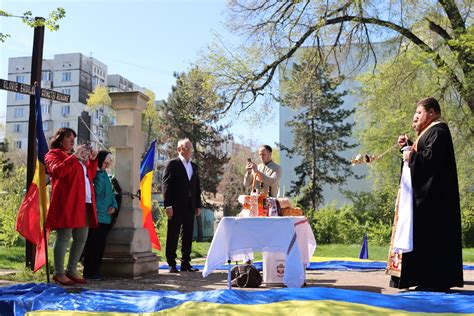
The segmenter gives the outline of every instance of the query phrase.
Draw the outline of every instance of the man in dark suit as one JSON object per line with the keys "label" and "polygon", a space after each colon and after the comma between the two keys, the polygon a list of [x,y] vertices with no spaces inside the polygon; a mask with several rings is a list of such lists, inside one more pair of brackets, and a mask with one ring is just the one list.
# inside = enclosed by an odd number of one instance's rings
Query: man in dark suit
{"label": "man in dark suit", "polygon": [[199,270],[192,267],[190,261],[194,223],[195,216],[199,216],[201,211],[201,195],[200,182],[197,165],[190,161],[193,151],[193,146],[190,140],[186,138],[179,141],[177,148],[179,156],[167,162],[163,176],[162,184],[163,188],[164,204],[168,218],[168,225],[166,247],[166,256],[170,273],[178,273],[176,266],[176,253],[179,237],[181,232],[181,250],[182,254],[181,263],[181,271],[185,271],[194,272]]}

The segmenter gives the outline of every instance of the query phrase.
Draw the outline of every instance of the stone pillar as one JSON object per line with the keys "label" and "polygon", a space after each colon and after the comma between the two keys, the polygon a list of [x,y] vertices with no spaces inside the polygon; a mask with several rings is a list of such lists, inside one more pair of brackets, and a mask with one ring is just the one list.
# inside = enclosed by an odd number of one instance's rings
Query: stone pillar
{"label": "stone pillar", "polygon": [[159,259],[151,250],[151,244],[147,230],[143,228],[142,213],[138,197],[133,198],[128,193],[136,194],[139,189],[141,156],[145,151],[145,134],[141,131],[142,121],[142,113],[146,108],[147,97],[144,93],[133,91],[135,92],[114,92],[109,94],[112,100],[112,108],[117,111],[117,124],[109,127],[108,136],[110,145],[116,149],[115,168],[116,177],[122,189],[123,196],[120,212],[116,223],[113,229],[108,235],[107,244],[101,269],[101,273],[105,276],[130,278],[159,273]]}

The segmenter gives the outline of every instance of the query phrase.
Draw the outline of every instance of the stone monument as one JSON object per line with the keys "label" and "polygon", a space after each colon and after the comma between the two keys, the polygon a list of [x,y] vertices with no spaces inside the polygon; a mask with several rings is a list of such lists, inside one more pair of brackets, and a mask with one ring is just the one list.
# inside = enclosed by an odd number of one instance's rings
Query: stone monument
{"label": "stone monument", "polygon": [[146,108],[148,97],[140,92],[134,91],[132,92],[113,92],[109,94],[112,100],[112,107],[117,113],[116,125],[109,127],[108,136],[110,145],[116,149],[115,168],[115,175],[122,189],[122,203],[117,221],[108,236],[107,243],[101,268],[102,275],[112,277],[121,277],[130,278],[159,273],[159,259],[151,250],[151,244],[147,229],[143,228],[142,213],[138,197],[133,196],[139,191],[141,154],[145,152],[145,135],[142,131],[142,113]]}

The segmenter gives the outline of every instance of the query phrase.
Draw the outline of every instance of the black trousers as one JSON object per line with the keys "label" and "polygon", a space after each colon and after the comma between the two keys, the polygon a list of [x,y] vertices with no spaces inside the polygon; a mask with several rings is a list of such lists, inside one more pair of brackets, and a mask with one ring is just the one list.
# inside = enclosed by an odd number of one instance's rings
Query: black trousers
{"label": "black trousers", "polygon": [[105,248],[107,235],[111,228],[111,224],[98,223],[98,228],[89,228],[89,232],[84,250],[84,262],[83,260],[84,267],[83,276],[86,278],[95,276],[99,275],[102,260]]}
{"label": "black trousers", "polygon": [[193,232],[194,227],[195,211],[190,208],[186,210],[173,210],[173,216],[168,221],[166,249],[166,255],[168,266],[176,266],[176,253],[179,239],[181,236],[181,250],[182,256],[181,261],[181,265],[189,265],[191,260],[190,254],[191,255]]}

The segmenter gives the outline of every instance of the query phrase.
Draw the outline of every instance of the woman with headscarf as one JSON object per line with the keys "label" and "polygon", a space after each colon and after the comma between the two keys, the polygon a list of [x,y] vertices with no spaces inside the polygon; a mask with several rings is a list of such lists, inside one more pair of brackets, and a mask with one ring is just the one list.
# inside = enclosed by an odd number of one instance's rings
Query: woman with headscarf
{"label": "woman with headscarf", "polygon": [[[61,128],[52,136],[51,148],[45,157],[45,162],[52,186],[51,199],[46,222],[46,227],[55,230],[57,235],[54,247],[54,273],[53,280],[62,285],[84,284],[88,283],[77,274],[77,265],[85,244],[89,227],[97,227],[97,220],[92,180],[95,176],[97,165],[96,157],[97,153],[88,145],[79,145],[74,152],[74,144],[76,133],[71,128]],[[71,237],[72,241],[67,269],[64,268],[65,257]]]}
{"label": "woman with headscarf", "polygon": [[84,278],[94,280],[101,280],[100,269],[101,264],[105,248],[107,235],[111,228],[112,216],[116,211],[118,207],[110,180],[107,173],[106,169],[112,165],[112,155],[109,151],[102,150],[97,154],[98,168],[94,181],[94,190],[95,194],[98,219],[98,228],[90,229],[87,239],[86,245],[84,251],[84,270],[83,274]]}

